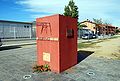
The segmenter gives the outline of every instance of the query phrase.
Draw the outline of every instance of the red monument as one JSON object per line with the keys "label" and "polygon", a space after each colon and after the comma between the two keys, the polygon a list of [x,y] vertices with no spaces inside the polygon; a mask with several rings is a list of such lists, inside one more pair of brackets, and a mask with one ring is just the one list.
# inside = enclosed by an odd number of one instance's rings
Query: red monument
{"label": "red monument", "polygon": [[69,68],[77,63],[77,19],[61,15],[56,15],[50,16],[39,18],[36,19],[36,23],[37,35],[36,33],[37,41],[37,61],[38,65],[41,65],[48,64],[53,72],[55,72],[59,73]]}

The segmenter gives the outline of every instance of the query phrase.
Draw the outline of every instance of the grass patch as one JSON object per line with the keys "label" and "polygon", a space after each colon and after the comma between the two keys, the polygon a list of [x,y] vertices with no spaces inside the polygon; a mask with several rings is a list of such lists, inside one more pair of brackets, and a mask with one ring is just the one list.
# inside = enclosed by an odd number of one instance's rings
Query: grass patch
{"label": "grass patch", "polygon": [[98,43],[104,42],[101,40],[97,40],[99,41],[92,42],[90,41],[82,43],[78,43],[78,47],[79,49],[82,48],[95,47],[97,46],[94,46]]}
{"label": "grass patch", "polygon": [[112,36],[112,37],[108,39],[112,39],[119,38],[120,36]]}
{"label": "grass patch", "polygon": [[78,43],[78,48],[86,48],[91,47],[95,44],[91,43]]}
{"label": "grass patch", "polygon": [[120,60],[120,53],[112,53],[112,56],[116,57],[117,60]]}
{"label": "grass patch", "polygon": [[98,39],[97,41],[90,41],[79,43],[78,42],[78,47],[79,49],[84,48],[92,47],[93,48],[97,46],[94,46],[98,43],[105,42],[106,41],[110,41],[107,39],[112,39],[119,38],[120,36],[119,35],[117,36],[111,36],[111,38]]}
{"label": "grass patch", "polygon": [[118,60],[120,60],[120,49],[119,51],[118,55],[119,53]]}
{"label": "grass patch", "polygon": [[106,40],[111,39],[120,38],[120,35],[116,35],[112,36],[108,38],[102,38],[98,40]]}

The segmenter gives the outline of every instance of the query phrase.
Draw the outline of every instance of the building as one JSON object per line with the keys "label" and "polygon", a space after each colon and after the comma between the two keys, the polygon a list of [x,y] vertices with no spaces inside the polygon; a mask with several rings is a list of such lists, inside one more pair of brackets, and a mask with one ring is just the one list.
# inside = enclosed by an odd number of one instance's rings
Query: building
{"label": "building", "polygon": [[36,21],[33,21],[32,24],[32,37],[35,38],[36,38]]}
{"label": "building", "polygon": [[31,38],[32,36],[32,23],[30,22],[22,22],[12,21],[0,20],[0,38],[4,38],[2,39],[9,38]]}
{"label": "building", "polygon": [[116,32],[116,27],[115,26],[102,24],[103,25],[98,25],[98,27],[100,34],[109,35],[109,34],[114,35]]}
{"label": "building", "polygon": [[111,25],[102,24],[98,24],[89,20],[87,20],[80,23],[82,25],[86,25],[86,26],[82,28],[85,29],[90,29],[94,34],[101,35],[101,34],[108,35],[109,34],[114,35],[116,31],[116,27]]}
{"label": "building", "polygon": [[96,31],[95,27],[96,29],[96,23],[95,23],[91,21],[88,20],[84,21],[79,24],[84,25],[86,25],[82,28],[85,29],[90,29],[95,35]]}

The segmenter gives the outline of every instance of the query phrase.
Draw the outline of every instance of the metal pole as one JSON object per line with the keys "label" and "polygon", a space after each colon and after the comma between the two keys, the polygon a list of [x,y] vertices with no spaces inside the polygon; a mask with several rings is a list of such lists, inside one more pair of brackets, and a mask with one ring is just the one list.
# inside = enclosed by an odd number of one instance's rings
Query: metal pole
{"label": "metal pole", "polygon": [[14,28],[14,39],[16,39],[16,34],[15,25]]}
{"label": "metal pole", "polygon": [[29,27],[29,32],[30,38],[31,40],[31,27]]}

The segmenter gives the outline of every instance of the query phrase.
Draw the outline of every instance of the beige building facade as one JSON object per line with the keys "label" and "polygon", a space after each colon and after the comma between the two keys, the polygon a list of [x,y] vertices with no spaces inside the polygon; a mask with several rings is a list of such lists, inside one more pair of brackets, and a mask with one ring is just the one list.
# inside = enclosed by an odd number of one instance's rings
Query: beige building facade
{"label": "beige building facade", "polygon": [[85,25],[87,26],[82,28],[84,29],[89,29],[95,33],[96,31],[96,24],[94,22],[88,21],[84,21],[80,23],[82,24],[80,25]]}
{"label": "beige building facade", "polygon": [[79,24],[84,25],[86,26],[82,28],[85,29],[90,29],[94,34],[101,35],[102,34],[106,35],[110,34],[114,35],[116,32],[116,27],[111,25],[99,24],[97,24],[89,20],[85,20],[87,21],[84,21]]}

